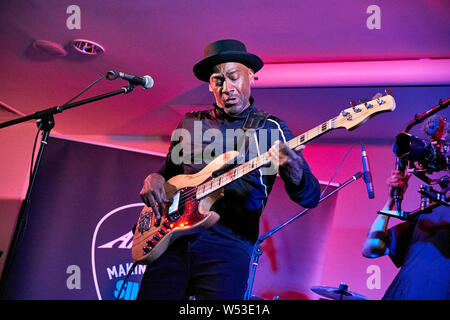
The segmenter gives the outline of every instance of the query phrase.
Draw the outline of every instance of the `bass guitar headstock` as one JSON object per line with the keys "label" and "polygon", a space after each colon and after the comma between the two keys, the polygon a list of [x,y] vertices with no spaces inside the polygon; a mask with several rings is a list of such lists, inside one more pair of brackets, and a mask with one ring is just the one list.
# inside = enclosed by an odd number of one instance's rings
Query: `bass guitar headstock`
{"label": "bass guitar headstock", "polygon": [[334,127],[337,128],[342,127],[348,130],[352,130],[360,126],[366,121],[378,113],[394,111],[396,106],[394,97],[391,90],[387,88],[385,97],[380,95],[382,94],[377,94],[372,100],[364,99],[360,99],[361,104],[351,103],[352,107],[346,109],[341,112],[334,120]]}

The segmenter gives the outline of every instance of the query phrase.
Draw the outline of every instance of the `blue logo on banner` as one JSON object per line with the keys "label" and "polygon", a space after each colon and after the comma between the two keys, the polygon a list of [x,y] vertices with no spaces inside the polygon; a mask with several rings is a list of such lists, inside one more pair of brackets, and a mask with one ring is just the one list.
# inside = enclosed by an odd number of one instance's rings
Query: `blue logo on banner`
{"label": "blue logo on banner", "polygon": [[[133,236],[131,228],[136,222],[140,211],[143,206],[142,202],[123,206],[115,209],[105,215],[98,223],[95,229],[92,241],[91,256],[93,277],[98,299],[110,300],[114,299],[129,300],[135,300],[138,293],[140,281],[146,267],[145,265],[137,265],[132,271],[131,268],[134,262],[130,262]],[[129,230],[124,230],[124,226],[130,226]],[[129,275],[127,282],[124,284],[127,275]],[[120,291],[123,284],[122,291]]]}
{"label": "blue logo on banner", "polygon": [[[124,286],[120,295],[119,299],[124,300],[136,300],[139,288],[139,284],[138,282],[134,282],[128,281]],[[117,299],[119,293],[121,289],[124,282],[124,280],[118,280],[116,283],[116,290],[114,290],[114,297]]]}

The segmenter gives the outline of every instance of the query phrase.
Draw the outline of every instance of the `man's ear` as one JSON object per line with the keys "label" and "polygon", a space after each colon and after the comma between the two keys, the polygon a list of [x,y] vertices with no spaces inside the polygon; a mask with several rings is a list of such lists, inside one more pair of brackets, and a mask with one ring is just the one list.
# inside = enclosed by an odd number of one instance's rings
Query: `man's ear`
{"label": "man's ear", "polygon": [[248,70],[249,74],[249,78],[250,84],[254,84],[254,80],[255,80],[254,76],[254,72],[253,70],[249,68]]}
{"label": "man's ear", "polygon": [[213,90],[211,86],[211,84],[209,84],[209,91],[212,92],[213,92]]}

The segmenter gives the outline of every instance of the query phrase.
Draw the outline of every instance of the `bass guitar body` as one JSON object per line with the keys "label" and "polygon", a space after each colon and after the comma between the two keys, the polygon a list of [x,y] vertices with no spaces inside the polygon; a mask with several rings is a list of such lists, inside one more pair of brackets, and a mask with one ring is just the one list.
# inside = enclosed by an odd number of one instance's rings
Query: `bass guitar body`
{"label": "bass guitar body", "polygon": [[157,259],[168,247],[173,241],[182,236],[197,233],[214,225],[219,220],[219,215],[215,212],[210,210],[215,201],[223,196],[223,189],[217,190],[198,200],[197,187],[209,179],[215,171],[219,170],[234,160],[238,156],[238,151],[230,151],[221,155],[216,158],[198,173],[190,175],[181,174],[174,177],[167,181],[164,186],[169,202],[162,211],[164,212],[161,222],[157,220],[152,208],[145,206],[140,214],[134,235],[132,247],[132,256],[135,261],[140,264],[147,264]]}

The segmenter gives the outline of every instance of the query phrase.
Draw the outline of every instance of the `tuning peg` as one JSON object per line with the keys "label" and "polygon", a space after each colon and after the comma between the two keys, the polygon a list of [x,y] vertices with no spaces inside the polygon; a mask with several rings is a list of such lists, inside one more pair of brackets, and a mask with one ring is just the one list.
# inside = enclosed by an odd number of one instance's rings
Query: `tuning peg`
{"label": "tuning peg", "polygon": [[350,105],[352,106],[352,110],[356,113],[361,111],[362,110],[357,107],[358,103],[357,102],[352,100],[351,102],[350,100]]}
{"label": "tuning peg", "polygon": [[384,104],[385,103],[386,103],[383,99],[379,98],[377,98],[377,103],[380,105]]}
{"label": "tuning peg", "polygon": [[341,112],[341,114],[342,116],[348,118],[346,119],[350,121],[351,119],[352,121],[352,116],[348,111],[344,110]]}
{"label": "tuning peg", "polygon": [[354,101],[350,101],[350,103],[352,107],[354,112],[356,112],[356,113],[361,111],[361,109],[357,107],[358,103]]}
{"label": "tuning peg", "polygon": [[362,111],[359,107],[355,106],[354,105],[353,110],[356,114],[357,113]]}
{"label": "tuning peg", "polygon": [[362,98],[358,100],[368,109],[373,107],[373,105],[368,102],[371,101],[369,98]]}
{"label": "tuning peg", "polygon": [[391,95],[393,98],[394,96],[393,91],[389,88],[388,88],[385,90],[386,94]]}

